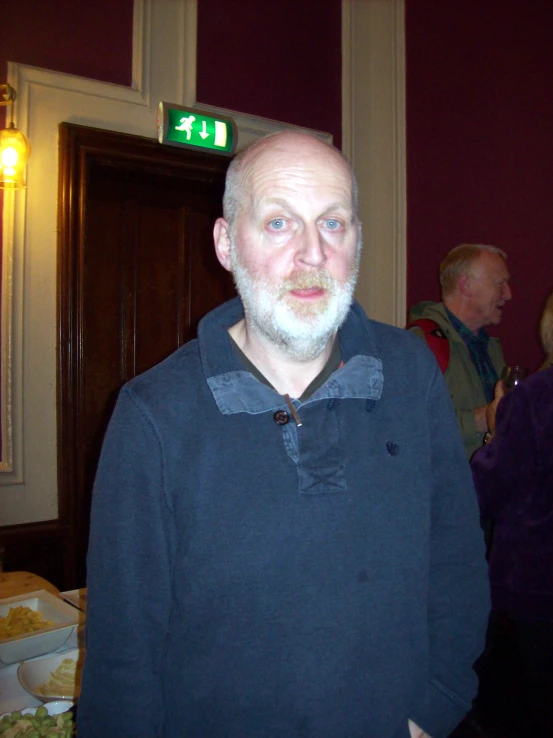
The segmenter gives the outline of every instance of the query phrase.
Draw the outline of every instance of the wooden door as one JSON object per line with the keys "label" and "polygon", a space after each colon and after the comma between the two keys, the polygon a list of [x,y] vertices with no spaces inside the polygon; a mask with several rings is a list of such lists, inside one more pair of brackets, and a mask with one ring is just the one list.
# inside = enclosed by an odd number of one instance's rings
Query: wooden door
{"label": "wooden door", "polygon": [[60,128],[60,240],[58,270],[59,325],[58,408],[58,444],[60,523],[67,525],[66,582],[69,587],[84,586],[92,486],[104,433],[121,384],[162,360],[183,343],[194,337],[199,319],[207,312],[234,294],[232,279],[216,260],[212,238],[213,221],[220,214],[227,160],[216,155],[163,147],[153,140],[62,123]]}

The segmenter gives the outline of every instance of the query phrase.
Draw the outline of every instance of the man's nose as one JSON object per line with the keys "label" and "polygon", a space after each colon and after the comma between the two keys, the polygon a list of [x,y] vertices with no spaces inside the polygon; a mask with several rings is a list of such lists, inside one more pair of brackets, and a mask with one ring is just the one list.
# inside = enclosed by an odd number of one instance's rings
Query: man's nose
{"label": "man's nose", "polygon": [[297,253],[297,258],[305,265],[318,267],[324,264],[327,260],[326,249],[326,245],[322,236],[317,227],[306,227],[301,235]]}
{"label": "man's nose", "polygon": [[507,282],[503,286],[503,296],[504,300],[508,300],[512,299],[512,292],[511,288]]}

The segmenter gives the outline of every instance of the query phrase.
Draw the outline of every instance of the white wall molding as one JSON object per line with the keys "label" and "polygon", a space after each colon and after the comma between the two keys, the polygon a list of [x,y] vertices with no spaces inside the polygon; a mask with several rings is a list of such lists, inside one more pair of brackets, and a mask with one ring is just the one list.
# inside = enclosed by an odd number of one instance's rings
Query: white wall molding
{"label": "white wall molding", "polygon": [[[0,349],[1,371],[1,403],[2,457],[0,462],[1,482],[16,484],[21,482],[23,473],[22,432],[23,427],[22,412],[23,303],[25,222],[27,190],[12,191],[6,190],[4,194],[2,240],[2,284],[1,303],[2,339]],[[17,96],[13,114],[14,122],[17,128],[28,135],[28,89],[21,87],[16,65],[8,63],[8,82],[16,90]]]}
{"label": "white wall molding", "polygon": [[134,0],[133,11],[132,52],[132,71],[131,88],[142,92],[146,98],[149,96],[150,82],[149,76],[150,62],[150,55],[151,45],[149,36],[151,27],[151,3],[146,0]]}
{"label": "white wall molding", "polygon": [[183,46],[180,55],[182,59],[182,78],[183,82],[182,97],[182,104],[190,107],[194,106],[196,102],[197,66],[197,27],[198,21],[197,0],[193,0],[193,2],[186,2],[183,7],[183,11],[184,15],[183,20],[185,32],[182,37]]}
{"label": "white wall molding", "polygon": [[356,296],[372,318],[400,326],[404,325],[406,306],[406,181],[404,0],[343,0],[342,9],[343,75],[343,149],[355,168],[360,188],[360,215],[363,223],[364,247]]}
{"label": "white wall molding", "polygon": [[[14,467],[13,449],[14,395],[18,401],[21,396],[18,377],[14,380],[13,369],[15,360],[13,343],[14,337],[13,325],[16,318],[14,314],[14,307],[20,300],[14,300],[13,290],[14,276],[16,283],[21,284],[21,278],[14,275],[13,251],[15,220],[15,198],[19,193],[8,190],[4,193],[2,245],[2,264],[1,323],[0,329],[2,338],[0,349],[0,423],[2,443],[2,452],[0,460],[0,470],[6,479],[8,474],[14,479],[13,471]],[[14,351],[19,358],[22,349],[18,345]],[[20,437],[20,430],[16,429],[16,435]],[[21,413],[16,411],[16,416],[21,417]]]}
{"label": "white wall molding", "polygon": [[195,70],[186,69],[185,58],[191,44],[195,59],[196,37],[195,17],[197,0],[134,0],[132,87],[122,86],[12,63],[8,64],[8,81],[18,92],[15,124],[31,139],[32,153],[28,167],[27,190],[5,200],[3,215],[3,281],[2,298],[9,306],[2,312],[4,337],[9,339],[2,345],[2,359],[7,368],[2,374],[4,407],[12,411],[2,420],[6,441],[13,440],[11,458],[9,452],[0,468],[1,525],[9,525],[57,518],[56,347],[57,343],[56,288],[58,163],[58,125],[63,121],[156,138],[157,105],[160,100],[169,100],[181,104],[195,95]]}
{"label": "white wall molding", "polygon": [[342,0],[342,68],[341,81],[342,103],[342,151],[347,158],[353,162],[353,122],[355,113],[353,96],[352,92],[353,76],[353,52],[354,42],[352,26],[352,0]]}

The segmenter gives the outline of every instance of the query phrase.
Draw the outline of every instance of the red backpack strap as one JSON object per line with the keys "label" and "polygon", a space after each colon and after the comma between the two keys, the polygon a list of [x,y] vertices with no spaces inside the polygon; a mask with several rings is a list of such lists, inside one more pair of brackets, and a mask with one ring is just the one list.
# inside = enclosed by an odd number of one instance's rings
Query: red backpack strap
{"label": "red backpack strap", "polygon": [[421,318],[413,321],[406,326],[407,330],[413,327],[418,327],[423,333],[427,344],[434,354],[443,374],[448,368],[450,357],[450,346],[449,341],[437,322],[430,319]]}

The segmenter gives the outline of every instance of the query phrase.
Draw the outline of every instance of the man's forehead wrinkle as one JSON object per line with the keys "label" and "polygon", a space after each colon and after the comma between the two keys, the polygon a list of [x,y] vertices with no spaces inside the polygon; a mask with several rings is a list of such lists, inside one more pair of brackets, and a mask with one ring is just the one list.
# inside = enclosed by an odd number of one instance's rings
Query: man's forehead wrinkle
{"label": "man's forehead wrinkle", "polygon": [[[252,207],[254,213],[262,212],[276,208],[280,208],[287,212],[293,212],[296,208],[296,204],[293,198],[286,198],[268,195],[251,195]],[[323,216],[330,213],[342,211],[348,214],[352,213],[353,209],[351,199],[346,200],[337,200],[327,205],[321,209],[319,215]]]}
{"label": "man's forehead wrinkle", "polygon": [[284,166],[277,168],[257,168],[250,172],[247,181],[248,188],[255,201],[275,201],[280,200],[282,204],[293,204],[296,192],[308,197],[312,194],[316,196],[319,191],[330,193],[334,192],[334,203],[343,204],[350,209],[352,202],[352,190],[350,180],[346,173],[342,176],[333,176],[329,171],[321,173],[321,167],[307,167],[301,164]]}
{"label": "man's forehead wrinkle", "polygon": [[252,195],[253,209],[256,211],[273,207],[277,207],[285,209],[289,209],[291,205],[290,201],[284,198],[274,196]]}

